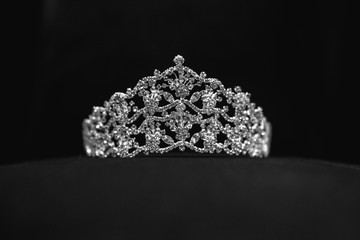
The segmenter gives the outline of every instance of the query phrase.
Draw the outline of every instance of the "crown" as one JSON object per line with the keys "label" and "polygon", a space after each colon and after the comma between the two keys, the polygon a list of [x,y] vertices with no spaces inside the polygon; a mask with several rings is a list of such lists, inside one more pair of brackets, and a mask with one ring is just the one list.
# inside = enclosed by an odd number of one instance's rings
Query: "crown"
{"label": "crown", "polygon": [[86,155],[97,157],[132,157],[141,152],[145,154],[154,153],[165,153],[177,148],[182,152],[187,148],[202,153],[211,153],[224,151],[228,154],[242,154],[254,157],[264,157],[268,155],[270,150],[271,126],[264,116],[262,109],[250,101],[250,94],[242,91],[240,87],[226,88],[217,78],[207,78],[205,72],[197,73],[184,65],[184,58],[178,54],[174,59],[175,66],[169,68],[162,72],[155,70],[154,75],[142,78],[133,89],[128,88],[126,93],[117,92],[112,95],[109,101],[105,101],[104,106],[94,107],[89,117],[83,121],[83,138]]}

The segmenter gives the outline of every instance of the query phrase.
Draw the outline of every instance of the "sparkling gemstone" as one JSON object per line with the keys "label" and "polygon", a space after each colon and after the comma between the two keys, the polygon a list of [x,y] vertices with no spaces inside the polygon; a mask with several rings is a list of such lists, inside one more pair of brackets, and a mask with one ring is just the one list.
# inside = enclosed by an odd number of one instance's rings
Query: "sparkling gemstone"
{"label": "sparkling gemstone", "polygon": [[184,64],[185,59],[180,55],[177,55],[174,59],[174,63],[177,65],[181,65]]}
{"label": "sparkling gemstone", "polygon": [[200,137],[200,134],[198,133],[196,133],[191,137],[190,142],[193,144],[197,143]]}
{"label": "sparkling gemstone", "polygon": [[162,140],[167,144],[172,145],[174,142],[174,140],[172,139],[173,138],[168,135],[164,135],[166,136],[163,136]]}
{"label": "sparkling gemstone", "polygon": [[200,74],[200,78],[203,78],[201,79],[206,78],[206,76],[207,76],[205,72],[201,72]]}
{"label": "sparkling gemstone", "polygon": [[191,101],[192,103],[198,101],[200,97],[200,92],[194,92],[191,97],[190,99],[190,103]]}
{"label": "sparkling gemstone", "polygon": [[154,71],[154,75],[157,76],[158,76],[162,73],[158,70],[156,68]]}
{"label": "sparkling gemstone", "polygon": [[235,86],[234,89],[235,92],[237,93],[241,92],[241,87],[239,86]]}
{"label": "sparkling gemstone", "polygon": [[186,108],[185,104],[181,103],[180,103],[176,106],[176,110],[180,112],[183,112]]}

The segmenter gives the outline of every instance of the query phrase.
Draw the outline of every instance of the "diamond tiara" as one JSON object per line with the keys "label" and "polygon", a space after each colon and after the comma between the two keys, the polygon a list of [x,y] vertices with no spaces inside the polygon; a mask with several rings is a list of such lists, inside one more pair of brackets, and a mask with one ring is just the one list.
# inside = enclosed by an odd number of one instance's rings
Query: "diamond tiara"
{"label": "diamond tiara", "polygon": [[217,78],[206,78],[204,71],[199,74],[184,65],[184,58],[178,54],[174,59],[175,65],[162,72],[155,70],[154,75],[142,78],[133,89],[128,88],[126,93],[117,92],[102,106],[93,108],[93,112],[83,122],[83,140],[85,150],[88,156],[99,157],[132,157],[141,152],[146,154],[153,153],[165,153],[177,148],[182,151],[188,148],[201,153],[211,153],[223,151],[231,155],[238,154],[248,155],[252,157],[267,157],[270,151],[271,125],[264,116],[262,109],[250,101],[250,94],[242,91],[238,85],[233,89],[225,87]]}

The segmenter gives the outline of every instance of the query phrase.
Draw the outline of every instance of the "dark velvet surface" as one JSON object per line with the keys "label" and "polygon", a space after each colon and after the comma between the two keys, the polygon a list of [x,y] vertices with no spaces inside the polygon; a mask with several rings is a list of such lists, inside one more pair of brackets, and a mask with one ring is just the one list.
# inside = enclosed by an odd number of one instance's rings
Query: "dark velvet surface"
{"label": "dark velvet surface", "polygon": [[291,158],[278,158],[256,159],[232,157],[220,155],[186,155],[184,156],[174,155],[144,157],[140,156],[133,159],[98,159],[83,157],[77,157],[47,161],[38,161],[0,167],[1,218],[7,222],[3,227],[17,237],[40,239],[359,239],[360,168],[348,165],[333,164],[322,161]]}

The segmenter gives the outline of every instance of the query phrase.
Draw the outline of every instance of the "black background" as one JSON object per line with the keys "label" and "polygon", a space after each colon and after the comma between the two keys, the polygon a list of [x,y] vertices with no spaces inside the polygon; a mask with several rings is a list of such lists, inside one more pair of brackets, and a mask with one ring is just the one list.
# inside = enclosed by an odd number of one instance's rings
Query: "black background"
{"label": "black background", "polygon": [[[252,101],[263,107],[265,114],[273,126],[272,156],[297,156],[349,163],[359,163],[347,156],[343,121],[344,115],[341,110],[346,102],[339,97],[344,79],[344,52],[345,46],[344,33],[346,6],[342,1],[154,1],[93,1],[49,0],[26,10],[30,13],[19,20],[29,27],[31,41],[25,47],[37,52],[30,55],[28,64],[36,64],[36,71],[26,72],[25,82],[19,89],[22,105],[21,121],[17,138],[16,157],[4,159],[2,163],[70,156],[83,155],[81,132],[81,121],[91,113],[93,105],[102,105],[115,91],[125,91],[127,87],[133,87],[140,78],[153,74],[154,69],[163,70],[173,65],[172,58],[179,53],[185,57],[185,64],[197,72],[205,71],[208,76],[220,79],[226,87],[241,86],[243,90],[252,93]],[[36,23],[27,23],[29,15]]]}
{"label": "black background", "polygon": [[[359,239],[359,230],[356,226],[359,210],[359,167],[337,163],[360,163],[354,156],[357,149],[351,146],[357,125],[356,108],[346,110],[350,103],[343,95],[351,89],[344,81],[350,79],[348,53],[353,51],[346,31],[348,6],[341,1],[137,1],[46,0],[23,4],[17,1],[12,9],[5,8],[11,16],[3,23],[12,30],[10,34],[2,33],[3,40],[9,39],[14,45],[2,44],[12,55],[3,59],[15,69],[4,67],[11,74],[2,74],[2,121],[1,138],[7,145],[3,146],[0,164],[28,162],[17,166],[0,166],[0,222],[4,222],[2,232],[10,231],[16,236],[38,239],[77,239],[86,238],[111,239],[126,235],[138,239],[154,235],[158,239],[238,239]],[[185,64],[198,72],[205,71],[209,77],[218,77],[227,88],[238,85],[252,94],[252,100],[262,107],[273,126],[272,157],[261,159],[213,156],[209,154],[173,153],[169,157],[139,156],[134,159],[99,159],[84,157],[81,134],[81,122],[90,113],[94,105],[100,105],[114,93],[135,85],[140,78],[152,74],[155,69],[163,70],[173,65],[172,58],[178,54],[185,56]],[[14,91],[8,88],[8,83],[14,84]]]}

